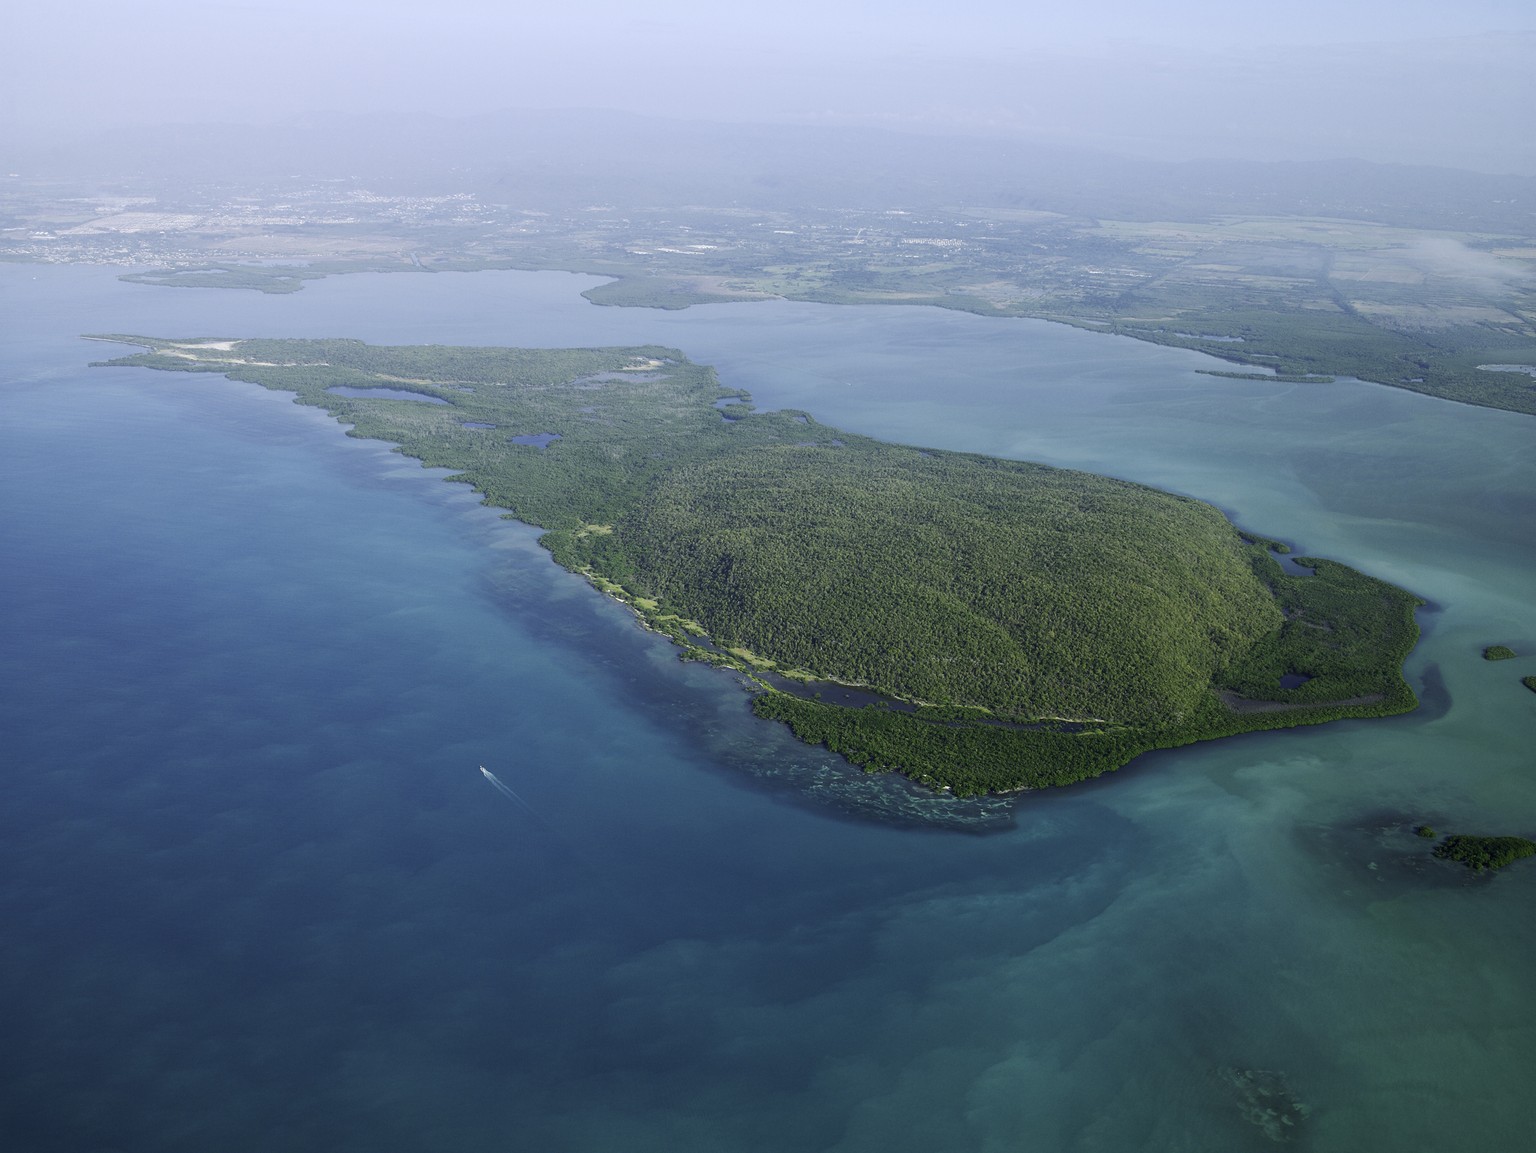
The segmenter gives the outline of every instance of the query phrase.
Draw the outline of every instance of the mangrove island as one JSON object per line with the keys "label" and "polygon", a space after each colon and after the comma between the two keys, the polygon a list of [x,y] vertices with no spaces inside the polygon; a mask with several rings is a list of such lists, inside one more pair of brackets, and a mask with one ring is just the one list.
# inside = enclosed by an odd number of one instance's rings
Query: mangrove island
{"label": "mangrove island", "polygon": [[1117,768],[1146,751],[1256,730],[1404,713],[1417,703],[1400,670],[1418,635],[1413,594],[1322,557],[1280,565],[1277,543],[1240,532],[1213,506],[1134,483],[1020,461],[886,443],[824,426],[806,411],[758,412],[748,395],[672,348],[532,349],[372,346],[349,340],[109,338],[148,350],[105,363],[214,374],[289,392],[350,426],[348,435],[389,441],[427,466],[446,468],[515,518],[541,528],[553,559],[629,606],[646,626],[672,638],[685,657],[737,669],[754,683],[753,709],[868,770],[894,770],[935,788],[970,794],[1069,784]]}

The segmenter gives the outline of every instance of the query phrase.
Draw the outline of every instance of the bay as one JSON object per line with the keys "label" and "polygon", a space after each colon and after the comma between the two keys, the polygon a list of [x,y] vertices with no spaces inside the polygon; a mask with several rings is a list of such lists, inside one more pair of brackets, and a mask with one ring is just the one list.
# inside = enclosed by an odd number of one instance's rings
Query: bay
{"label": "bay", "polygon": [[[594,308],[577,295],[591,278],[529,273],[334,276],[289,297],[121,284],[108,268],[0,266],[0,542],[0,740],[7,751],[0,774],[0,1012],[7,1024],[0,1116],[16,1147],[42,1150],[441,1149],[1266,1149],[1288,1134],[1299,1148],[1346,1151],[1522,1141],[1536,1120],[1525,1089],[1536,1066],[1536,995],[1529,977],[1536,878],[1524,864],[1485,879],[1426,862],[1407,825],[1533,834],[1536,698],[1518,683],[1536,664],[1480,660],[1489,642],[1535,656],[1536,476],[1530,420],[1358,383],[1295,385],[1204,377],[1207,357],[1035,322],[990,320],[928,309],[752,304],[664,312]],[[730,678],[682,664],[465,491],[271,393],[220,379],[84,367],[114,350],[77,339],[91,330],[189,335],[347,336],[392,343],[674,344],[767,407],[797,406],[850,431],[1104,471],[1212,500],[1247,527],[1397,581],[1433,602],[1409,678],[1429,691],[1418,714],[1238,739],[1146,757],[1102,782],[962,812],[888,780],[869,781],[751,717]],[[486,785],[482,762],[516,792],[520,805]]]}

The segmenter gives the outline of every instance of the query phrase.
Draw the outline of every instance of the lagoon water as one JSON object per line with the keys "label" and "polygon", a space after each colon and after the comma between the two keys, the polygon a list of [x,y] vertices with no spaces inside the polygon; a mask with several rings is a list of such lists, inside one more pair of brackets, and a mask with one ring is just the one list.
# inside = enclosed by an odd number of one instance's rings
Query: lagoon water
{"label": "lagoon water", "polygon": [[[671,313],[589,306],[581,276],[517,273],[331,277],[291,296],[125,285],[108,269],[0,265],[0,748],[0,1021],[0,1125],[8,1148],[42,1151],[882,1151],[989,1150],[1338,1151],[1524,1146],[1536,1128],[1536,861],[1481,879],[1429,860],[1408,826],[1536,836],[1536,699],[1518,680],[1536,670],[1536,421],[1352,382],[1292,386],[1200,376],[1204,357],[1049,325],[917,309],[728,304]],[[1432,602],[1409,672],[1426,705],[1403,718],[1254,736],[1146,757],[1100,782],[1003,803],[960,805],[855,772],[751,716],[732,678],[690,665],[545,558],[531,531],[478,506],[472,495],[276,394],[213,377],[85,367],[114,349],[77,339],[93,330],[190,336],[323,335],[402,343],[674,344],[767,407],[794,406],[850,431],[1105,471],[1210,499],[1247,527],[1399,582]],[[1523,654],[1500,664],[1479,658],[1496,641]],[[524,804],[490,787],[484,763]]]}

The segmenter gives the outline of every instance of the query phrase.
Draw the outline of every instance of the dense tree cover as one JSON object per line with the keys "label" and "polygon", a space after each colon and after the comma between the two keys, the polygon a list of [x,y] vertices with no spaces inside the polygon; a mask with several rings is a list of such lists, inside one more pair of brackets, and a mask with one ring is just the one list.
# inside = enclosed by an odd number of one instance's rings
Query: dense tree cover
{"label": "dense tree cover", "polygon": [[622,523],[619,534],[642,595],[684,604],[719,644],[744,646],[778,664],[869,686],[902,699],[985,708],[1010,721],[1055,717],[1157,725],[1189,714],[1215,675],[1283,621],[1273,599],[1247,563],[1244,544],[1214,508],[1135,485],[1037,465],[947,453],[929,453],[843,436],[841,445],[779,444],[696,461],[669,471]]}
{"label": "dense tree cover", "polygon": [[1516,836],[1480,836],[1456,834],[1448,836],[1434,848],[1434,855],[1441,859],[1459,862],[1478,872],[1488,869],[1499,869],[1519,859],[1536,855],[1536,842]]}
{"label": "dense tree cover", "polygon": [[[1281,378],[1321,383],[1323,378],[1350,376],[1470,404],[1536,414],[1536,381],[1523,374],[1482,370],[1479,365],[1494,363],[1532,364],[1532,338],[1488,324],[1447,324],[1428,330],[1370,322],[1355,309],[1331,311],[1288,298],[1256,300],[1257,307],[1245,307],[1238,291],[1225,302],[1202,301],[1179,316],[1179,324],[1198,333],[1219,334],[1219,338],[1177,335],[1162,325],[1116,317],[1097,327],[1156,343],[1196,349],[1217,357],[1274,370]],[[1143,304],[1136,293],[1126,303]]]}
{"label": "dense tree cover", "polygon": [[[1400,589],[1335,562],[1319,558],[1299,558],[1298,563],[1313,569],[1311,577],[1285,571],[1265,552],[1252,553],[1253,568],[1271,592],[1285,620],[1279,628],[1266,634],[1226,671],[1221,685],[1246,698],[1311,706],[1352,701],[1363,707],[1381,704],[1387,712],[1404,712],[1416,703],[1398,671],[1418,638],[1413,612],[1420,602]],[[1307,678],[1290,690],[1277,687],[1286,673]]]}
{"label": "dense tree cover", "polygon": [[[389,440],[428,465],[448,468],[516,517],[549,530],[543,539],[557,560],[624,602],[693,657],[812,682],[803,695],[763,687],[754,709],[869,769],[894,769],[933,785],[968,793],[1069,783],[1116,767],[1145,751],[1251,730],[1405,711],[1416,703],[1399,670],[1417,635],[1412,595],[1331,562],[1308,559],[1311,577],[1281,571],[1266,541],[1244,538],[1211,506],[1135,484],[1028,463],[891,445],[824,427],[802,412],[755,413],[746,394],[722,387],[712,371],[667,348],[533,350],[435,347],[383,348],[345,340],[160,340],[120,338],[152,350],[109,363],[219,373],[294,393],[352,426],[351,435]],[[854,709],[815,700],[815,681],[863,684],[882,696],[880,705]],[[444,403],[336,394],[336,387],[414,392]],[[557,434],[543,446],[513,440]]]}
{"label": "dense tree cover", "polygon": [[142,271],[123,275],[120,279],[128,282],[170,287],[183,287],[251,289],[271,294],[285,294],[300,291],[307,280],[324,278],[326,271],[296,267],[247,267],[223,265],[207,265],[202,267]]}
{"label": "dense tree cover", "polygon": [[1514,650],[1507,646],[1500,644],[1485,647],[1482,654],[1485,660],[1494,661],[1513,659],[1517,655]]}

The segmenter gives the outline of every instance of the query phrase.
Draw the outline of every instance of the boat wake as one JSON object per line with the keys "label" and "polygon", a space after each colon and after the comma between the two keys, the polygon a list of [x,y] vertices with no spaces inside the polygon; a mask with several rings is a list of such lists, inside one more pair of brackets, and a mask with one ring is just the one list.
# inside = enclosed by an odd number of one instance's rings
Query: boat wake
{"label": "boat wake", "polygon": [[532,808],[520,796],[485,767],[481,764],[480,770],[487,781],[503,794],[526,811],[529,815],[537,819],[537,815]]}
{"label": "boat wake", "polygon": [[523,810],[532,826],[538,831],[537,839],[566,859],[595,886],[605,889],[610,889],[608,877],[589,860],[586,855],[540,815],[514,790],[482,764],[479,772],[499,792]]}

